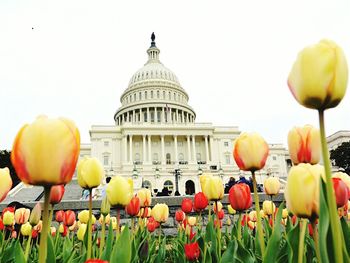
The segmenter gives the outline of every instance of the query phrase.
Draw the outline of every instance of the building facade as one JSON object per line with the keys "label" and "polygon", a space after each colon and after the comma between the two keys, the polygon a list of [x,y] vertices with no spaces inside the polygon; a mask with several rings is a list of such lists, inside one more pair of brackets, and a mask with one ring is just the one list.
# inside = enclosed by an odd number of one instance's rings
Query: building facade
{"label": "building facade", "polygon": [[[104,125],[93,125],[90,131],[91,143],[81,145],[81,156],[90,155],[99,159],[104,166],[107,176],[121,175],[127,177],[132,177],[134,181],[134,188],[149,187],[155,193],[160,191],[165,187],[174,195],[176,190],[181,194],[191,194],[200,190],[199,179],[200,174],[209,172],[222,178],[226,183],[232,175],[237,178],[242,174],[233,159],[232,152],[234,141],[240,133],[238,126],[215,126],[211,123],[197,123],[195,110],[188,104],[189,96],[182,87],[175,74],[161,63],[159,59],[160,50],[156,46],[154,34],[153,33],[151,45],[147,50],[148,62],[132,76],[127,88],[120,97],[121,105],[114,115],[115,124],[110,126]],[[270,154],[265,169],[258,173],[258,182],[262,183],[264,177],[270,175],[286,178],[289,158],[286,150],[282,144],[270,145]]]}

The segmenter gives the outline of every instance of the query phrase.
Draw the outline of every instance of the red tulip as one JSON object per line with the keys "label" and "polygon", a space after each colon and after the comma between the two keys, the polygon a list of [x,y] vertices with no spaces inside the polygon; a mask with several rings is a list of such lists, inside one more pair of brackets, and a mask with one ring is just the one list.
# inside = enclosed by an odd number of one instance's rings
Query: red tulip
{"label": "red tulip", "polygon": [[2,216],[3,214],[4,216],[5,212],[9,211],[13,213],[15,212],[15,207],[5,207],[2,212]]}
{"label": "red tulip", "polygon": [[205,209],[208,205],[208,200],[204,194],[203,192],[198,192],[194,197],[194,201],[193,206],[195,211],[198,212]]}
{"label": "red tulip", "polygon": [[197,242],[193,242],[195,243],[185,244],[184,247],[186,258],[190,261],[194,261],[198,259],[200,255],[200,250],[199,246]]}
{"label": "red tulip", "polygon": [[312,236],[313,236],[313,231],[312,224],[309,223],[308,226],[309,235]]}
{"label": "red tulip", "polygon": [[55,185],[51,187],[50,198],[49,200],[50,204],[55,205],[53,204],[58,204],[62,200],[65,190],[65,189],[64,185]]}
{"label": "red tulip", "polygon": [[62,210],[60,210],[56,212],[55,215],[55,220],[59,223],[60,223],[64,221],[65,212]]}
{"label": "red tulip", "polygon": [[231,205],[234,210],[241,211],[246,210],[250,208],[252,204],[252,199],[249,186],[248,185],[243,183],[233,185],[229,191],[229,200]]}
{"label": "red tulip", "polygon": [[148,231],[152,233],[153,232],[154,232],[158,225],[156,221],[155,221],[153,217],[151,217],[148,219],[147,226]]}
{"label": "red tulip", "polygon": [[222,221],[220,220],[215,219],[214,222],[214,226],[216,227],[220,226],[218,227],[222,228]]}
{"label": "red tulip", "polygon": [[11,234],[11,238],[13,238],[13,239],[17,238],[17,233],[14,229]]}
{"label": "red tulip", "polygon": [[33,239],[37,238],[38,234],[38,231],[33,229],[32,232],[32,237]]}
{"label": "red tulip", "polygon": [[139,213],[140,209],[140,201],[139,197],[135,196],[131,199],[131,200],[129,204],[127,205],[125,209],[126,209],[126,213],[132,217],[136,216]]}
{"label": "red tulip", "polygon": [[248,221],[249,221],[249,217],[248,216],[244,214],[241,221],[241,225],[243,226],[247,225]]}
{"label": "red tulip", "polygon": [[87,263],[107,263],[109,262],[104,260],[98,259],[90,259],[84,262]]}
{"label": "red tulip", "polygon": [[70,210],[67,210],[65,213],[63,221],[64,225],[69,226],[73,225],[74,224],[76,219],[76,215],[75,215],[74,211]]}
{"label": "red tulip", "polygon": [[179,209],[175,212],[175,218],[178,223],[182,223],[184,221],[185,215],[183,211]]}
{"label": "red tulip", "polygon": [[342,179],[338,178],[332,178],[334,190],[336,198],[336,203],[338,208],[343,206],[347,204],[348,202],[349,196],[350,194],[349,189]]}
{"label": "red tulip", "polygon": [[0,216],[0,230],[3,230],[4,229],[4,225]]}
{"label": "red tulip", "polygon": [[218,212],[218,216],[221,221],[224,217],[224,210],[222,209]]}
{"label": "red tulip", "polygon": [[188,198],[184,198],[182,201],[181,208],[184,213],[188,213],[192,212],[193,204],[192,200]]}

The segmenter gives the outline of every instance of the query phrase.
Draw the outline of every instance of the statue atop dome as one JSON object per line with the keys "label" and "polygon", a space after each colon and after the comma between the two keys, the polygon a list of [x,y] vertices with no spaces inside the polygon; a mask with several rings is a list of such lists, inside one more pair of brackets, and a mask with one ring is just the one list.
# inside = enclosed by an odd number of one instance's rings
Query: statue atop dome
{"label": "statue atop dome", "polygon": [[152,43],[151,41],[151,47],[156,47],[155,42],[155,35],[153,31],[151,35],[151,39]]}

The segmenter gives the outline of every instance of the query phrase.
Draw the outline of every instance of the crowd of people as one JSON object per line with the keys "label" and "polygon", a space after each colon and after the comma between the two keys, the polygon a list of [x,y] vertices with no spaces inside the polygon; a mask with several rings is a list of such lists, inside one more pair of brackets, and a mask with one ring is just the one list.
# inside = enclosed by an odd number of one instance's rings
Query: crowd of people
{"label": "crowd of people", "polygon": [[[225,185],[225,193],[229,193],[230,188],[234,185],[240,183],[244,183],[248,185],[250,189],[251,192],[253,192],[253,180],[250,176],[248,181],[243,175],[240,175],[239,180],[236,181],[234,177],[230,177],[229,181]],[[258,184],[257,186],[257,190],[258,192],[262,192],[263,191],[262,186]]]}

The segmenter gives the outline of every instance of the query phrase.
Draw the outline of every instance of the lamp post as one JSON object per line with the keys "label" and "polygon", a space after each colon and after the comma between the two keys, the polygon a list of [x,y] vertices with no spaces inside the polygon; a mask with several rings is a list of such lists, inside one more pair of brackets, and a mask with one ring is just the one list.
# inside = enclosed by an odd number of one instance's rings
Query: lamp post
{"label": "lamp post", "polygon": [[219,172],[218,173],[221,179],[223,179],[224,173],[223,169],[222,168],[220,163],[219,168]]}
{"label": "lamp post", "polygon": [[175,195],[179,195],[179,180],[181,176],[181,171],[177,166],[177,169],[176,167],[174,171],[175,179]]}
{"label": "lamp post", "polygon": [[203,173],[203,171],[201,167],[200,168],[200,164],[198,164],[198,176],[201,176]]}
{"label": "lamp post", "polygon": [[139,175],[138,170],[137,170],[135,162],[134,163],[134,167],[132,173],[132,177],[133,179],[137,179]]}
{"label": "lamp post", "polygon": [[157,180],[160,176],[160,171],[158,167],[156,167],[155,172],[155,177]]}

